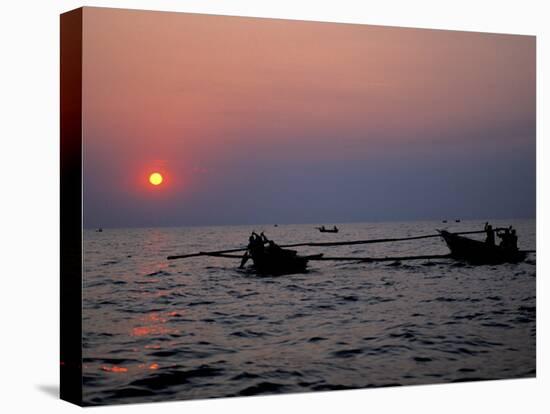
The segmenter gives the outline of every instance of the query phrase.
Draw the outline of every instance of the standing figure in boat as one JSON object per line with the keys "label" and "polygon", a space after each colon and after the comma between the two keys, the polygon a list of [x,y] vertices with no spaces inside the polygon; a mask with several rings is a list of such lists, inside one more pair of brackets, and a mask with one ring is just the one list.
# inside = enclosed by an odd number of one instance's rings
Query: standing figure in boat
{"label": "standing figure in boat", "polygon": [[247,261],[252,257],[258,257],[264,255],[264,240],[268,240],[262,232],[259,236],[254,230],[249,237],[249,243],[247,247],[247,250],[243,256],[239,267],[243,268]]}
{"label": "standing figure in boat", "polygon": [[518,239],[515,228],[510,231],[510,238],[509,242],[510,244],[510,248],[514,250],[518,250],[517,244],[518,240]]}
{"label": "standing figure in boat", "polygon": [[485,227],[484,229],[486,233],[486,241],[485,239],[486,244],[490,246],[494,246],[495,244],[495,232],[492,226],[487,222],[485,223]]}
{"label": "standing figure in boat", "polygon": [[265,235],[263,231],[262,231],[259,236],[261,241],[262,241],[262,244],[268,243],[269,241],[269,240]]}
{"label": "standing figure in boat", "polygon": [[268,239],[263,232],[259,235],[253,231],[249,239],[249,244],[246,252],[243,256],[241,261],[240,268],[243,268],[248,260],[252,259],[256,271],[261,274],[279,275],[282,274],[301,273],[306,271],[307,264],[309,257],[299,256],[295,250],[285,249],[278,245],[272,240]]}
{"label": "standing figure in boat", "polygon": [[514,230],[511,225],[509,228],[504,229],[504,231],[497,234],[501,240],[499,246],[506,249],[517,251],[517,243],[518,239],[515,228]]}

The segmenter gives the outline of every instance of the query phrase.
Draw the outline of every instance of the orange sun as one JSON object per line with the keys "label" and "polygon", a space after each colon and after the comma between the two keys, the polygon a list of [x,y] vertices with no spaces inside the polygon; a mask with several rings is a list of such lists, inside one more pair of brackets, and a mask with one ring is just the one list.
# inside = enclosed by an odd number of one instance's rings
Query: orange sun
{"label": "orange sun", "polygon": [[160,173],[156,172],[152,173],[151,173],[149,177],[149,181],[152,185],[156,186],[160,185],[163,181],[163,177]]}

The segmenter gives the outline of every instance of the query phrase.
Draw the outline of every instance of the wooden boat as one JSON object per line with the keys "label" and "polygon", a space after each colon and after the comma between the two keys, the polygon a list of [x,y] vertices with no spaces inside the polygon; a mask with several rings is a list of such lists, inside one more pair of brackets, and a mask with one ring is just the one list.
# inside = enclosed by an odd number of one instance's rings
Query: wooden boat
{"label": "wooden boat", "polygon": [[335,225],[333,229],[328,229],[323,226],[324,227],[317,227],[318,230],[323,233],[338,233],[339,231],[339,230]]}
{"label": "wooden boat", "polygon": [[306,271],[308,262],[310,259],[322,257],[322,254],[307,256],[299,256],[295,250],[283,249],[273,243],[263,248],[251,249],[246,253],[252,260],[254,264],[254,268],[259,274],[277,275],[298,273],[302,273]]}
{"label": "wooden boat", "polygon": [[438,231],[445,241],[451,251],[451,255],[454,259],[466,261],[473,264],[491,264],[514,263],[520,262],[524,260],[526,256],[526,252],[515,249],[502,247],[495,245],[490,245],[484,242],[457,235],[444,230]]}

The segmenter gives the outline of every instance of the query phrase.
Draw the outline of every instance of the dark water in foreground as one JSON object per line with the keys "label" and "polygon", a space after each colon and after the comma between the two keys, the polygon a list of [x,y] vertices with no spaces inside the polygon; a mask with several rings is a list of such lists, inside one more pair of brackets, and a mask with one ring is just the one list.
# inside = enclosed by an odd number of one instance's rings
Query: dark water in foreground
{"label": "dark water in foreground", "polygon": [[[483,266],[475,267],[447,260],[371,264],[357,263],[311,262],[309,273],[275,277],[258,277],[249,272],[236,269],[239,262],[231,259],[199,258],[167,262],[164,258],[170,254],[239,246],[245,242],[253,226],[232,227],[109,230],[99,233],[85,230],[84,322],[84,400],[90,404],[120,403],[370,387],[507,378],[531,377],[535,375],[535,254],[530,254],[526,262],[515,265]],[[342,224],[340,234],[321,234],[310,225],[255,226],[255,230],[265,230],[268,236],[279,242],[344,240],[428,234],[445,225],[437,222]],[[300,249],[304,253],[324,252],[328,255],[384,256],[388,255],[447,254],[447,248],[439,238],[399,243]],[[535,249],[535,220],[492,222],[498,225],[512,224],[518,229],[520,249]],[[451,230],[469,230],[482,228],[481,221],[448,225]]]}

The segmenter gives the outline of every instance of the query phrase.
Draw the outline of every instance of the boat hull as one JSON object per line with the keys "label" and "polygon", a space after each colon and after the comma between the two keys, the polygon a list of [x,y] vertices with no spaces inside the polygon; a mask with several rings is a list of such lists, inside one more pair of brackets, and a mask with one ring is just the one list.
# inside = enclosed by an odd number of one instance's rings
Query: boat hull
{"label": "boat hull", "polygon": [[303,273],[307,271],[307,265],[309,260],[312,256],[298,256],[295,251],[282,249],[278,249],[275,251],[265,251],[252,254],[252,258],[256,272],[260,274],[271,275],[278,275],[299,273]]}
{"label": "boat hull", "polygon": [[339,231],[339,229],[335,227],[333,228],[315,227],[322,233],[338,233]]}
{"label": "boat hull", "polygon": [[517,263],[522,261],[526,258],[526,253],[515,249],[508,249],[498,246],[492,246],[482,241],[474,240],[451,233],[447,231],[439,231],[451,251],[451,255],[454,259],[466,261],[473,264],[490,264]]}

